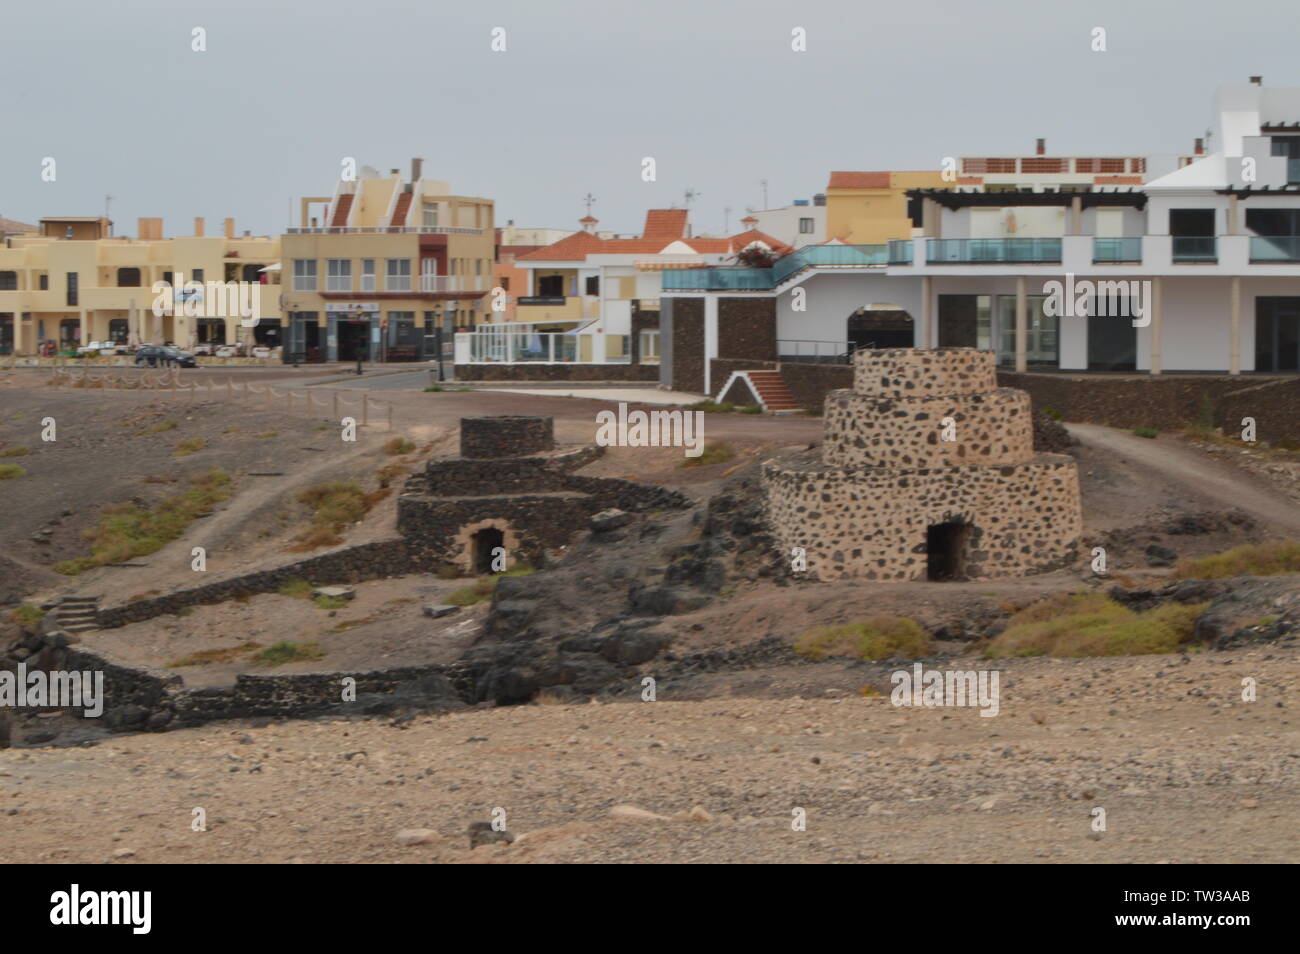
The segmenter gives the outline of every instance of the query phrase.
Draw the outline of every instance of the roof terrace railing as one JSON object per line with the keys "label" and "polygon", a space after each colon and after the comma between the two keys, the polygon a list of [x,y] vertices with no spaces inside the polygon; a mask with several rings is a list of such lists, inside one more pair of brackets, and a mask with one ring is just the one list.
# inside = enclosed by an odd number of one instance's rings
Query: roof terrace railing
{"label": "roof terrace railing", "polygon": [[942,239],[930,238],[927,244],[927,265],[954,264],[1016,263],[1033,264],[1055,264],[1061,262],[1062,243],[1060,238],[974,238]]}

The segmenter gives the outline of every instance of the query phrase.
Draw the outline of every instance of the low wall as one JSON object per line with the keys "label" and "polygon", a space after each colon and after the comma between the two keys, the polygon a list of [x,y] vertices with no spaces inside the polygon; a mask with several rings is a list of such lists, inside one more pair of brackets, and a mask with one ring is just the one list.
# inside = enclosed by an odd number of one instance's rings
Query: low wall
{"label": "low wall", "polygon": [[1159,430],[1176,430],[1198,424],[1224,428],[1225,435],[1239,435],[1243,416],[1256,418],[1257,439],[1265,441],[1300,440],[1300,377],[1267,377],[1215,375],[1138,375],[1130,376],[1050,374],[999,372],[999,385],[1029,391],[1037,409],[1057,411],[1065,421],[1085,422],[1127,429],[1149,427]]}
{"label": "low wall", "polygon": [[304,579],[316,585],[350,583],[432,569],[423,554],[401,539],[389,539],[329,553],[266,570],[214,582],[190,589],[100,610],[96,619],[101,628],[113,628],[171,613],[188,606],[220,603],[233,598],[272,592],[291,580]]}
{"label": "low wall", "polygon": [[[238,674],[232,686],[186,688],[181,677],[175,673],[122,667],[89,650],[68,648],[53,664],[61,669],[104,672],[103,720],[111,730],[154,731],[199,725],[214,720],[271,716],[293,718],[331,713],[341,715],[371,713],[397,706],[457,707],[473,697],[473,678],[462,664],[417,666],[362,672],[303,673],[290,675]],[[344,701],[345,678],[355,679],[355,701]]]}
{"label": "low wall", "polygon": [[572,363],[550,364],[524,364],[456,364],[454,374],[457,381],[509,381],[526,382],[575,381],[608,382],[636,381],[659,383],[659,368],[657,364],[582,364]]}

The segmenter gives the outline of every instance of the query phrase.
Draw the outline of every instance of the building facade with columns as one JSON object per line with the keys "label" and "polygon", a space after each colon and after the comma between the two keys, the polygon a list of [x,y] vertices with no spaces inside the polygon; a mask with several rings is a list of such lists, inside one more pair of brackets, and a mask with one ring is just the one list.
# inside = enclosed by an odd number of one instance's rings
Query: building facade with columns
{"label": "building facade with columns", "polygon": [[765,269],[693,269],[665,274],[662,297],[663,381],[675,387],[712,394],[711,358],[842,361],[858,347],[974,347],[994,351],[1000,367],[1023,371],[1290,373],[1300,371],[1300,88],[1269,88],[1254,82],[1219,88],[1209,149],[1142,183],[1098,183],[1009,192],[970,187],[912,190],[908,195],[920,219],[912,238],[875,245],[823,245],[801,249]]}
{"label": "building facade with columns", "polygon": [[[48,217],[41,220],[39,232],[5,237],[0,248],[0,354],[34,355],[45,342],[63,351],[96,341],[129,345],[172,342],[182,347],[244,343],[277,346],[280,314],[278,271],[281,244],[275,237],[236,236],[234,219],[225,219],[223,235],[207,236],[203,218],[196,218],[193,235],[165,238],[160,218],[140,218],[136,238],[112,236],[112,223],[104,217]],[[243,324],[240,316],[200,306],[198,315],[173,307],[156,316],[152,286],[158,281],[180,286],[181,282],[247,282],[259,285],[260,321],[254,328]]]}

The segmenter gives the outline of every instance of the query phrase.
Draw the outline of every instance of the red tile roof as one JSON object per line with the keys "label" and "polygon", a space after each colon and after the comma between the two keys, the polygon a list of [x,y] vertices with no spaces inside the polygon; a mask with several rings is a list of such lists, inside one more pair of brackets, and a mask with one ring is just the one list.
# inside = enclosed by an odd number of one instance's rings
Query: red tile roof
{"label": "red tile roof", "polygon": [[734,254],[755,241],[762,241],[780,255],[794,250],[766,233],[751,229],[730,237],[716,238],[685,237],[688,218],[688,210],[650,210],[647,214],[645,234],[641,238],[603,240],[586,232],[577,232],[555,243],[517,256],[515,261],[583,261],[590,254],[659,254],[669,245],[679,241],[697,254]]}
{"label": "red tile roof", "polygon": [[890,187],[891,179],[889,172],[867,172],[833,171],[830,177],[828,188],[861,189],[886,189]]}
{"label": "red tile roof", "polygon": [[685,237],[689,211],[685,209],[652,209],[647,212],[645,224],[642,234],[644,238],[662,238],[670,240]]}

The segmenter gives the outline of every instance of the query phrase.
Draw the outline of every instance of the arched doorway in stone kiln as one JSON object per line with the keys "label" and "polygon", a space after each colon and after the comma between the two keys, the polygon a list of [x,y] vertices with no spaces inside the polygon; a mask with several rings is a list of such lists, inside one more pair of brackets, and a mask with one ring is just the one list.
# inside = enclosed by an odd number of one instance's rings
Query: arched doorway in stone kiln
{"label": "arched doorway in stone kiln", "polygon": [[504,535],[502,530],[496,527],[488,526],[478,530],[471,537],[471,565],[476,575],[486,575],[497,571],[503,564],[499,562],[494,566],[497,556],[503,552],[504,544]]}
{"label": "arched doorway in stone kiln", "polygon": [[974,526],[960,519],[928,525],[926,537],[927,580],[939,582],[961,580],[967,578],[968,568],[967,564]]}

